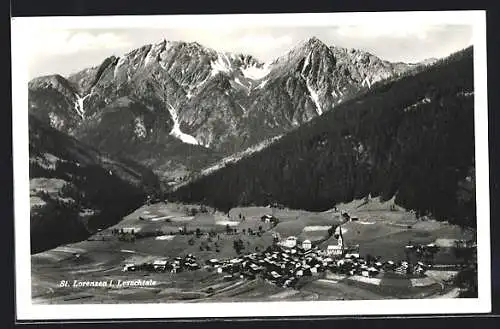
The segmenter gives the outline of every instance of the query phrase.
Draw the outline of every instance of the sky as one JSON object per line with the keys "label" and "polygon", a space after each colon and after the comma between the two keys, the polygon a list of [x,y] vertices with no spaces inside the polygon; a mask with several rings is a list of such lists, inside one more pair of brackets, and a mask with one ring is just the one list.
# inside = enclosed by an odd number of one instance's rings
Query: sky
{"label": "sky", "polygon": [[112,55],[121,56],[131,50],[147,44],[160,42],[164,39],[169,40],[196,41],[205,46],[218,50],[249,54],[264,62],[269,61],[283,54],[303,40],[315,36],[328,45],[365,50],[383,59],[396,62],[415,62],[430,58],[438,58],[443,57],[472,44],[473,29],[471,25],[442,25],[412,24],[405,25],[387,23],[382,25],[378,24],[317,26],[263,26],[224,28],[213,27],[209,28],[108,28],[64,29],[60,28],[34,29],[29,33],[29,78],[56,73],[66,76],[85,68],[98,65],[107,57]]}

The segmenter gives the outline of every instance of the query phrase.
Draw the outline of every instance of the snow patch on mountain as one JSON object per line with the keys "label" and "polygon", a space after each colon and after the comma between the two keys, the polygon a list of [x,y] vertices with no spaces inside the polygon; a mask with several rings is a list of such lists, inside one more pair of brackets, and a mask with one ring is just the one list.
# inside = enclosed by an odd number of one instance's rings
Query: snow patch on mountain
{"label": "snow patch on mountain", "polygon": [[162,42],[152,45],[149,51],[146,56],[145,61],[144,60],[145,65],[148,65],[157,61],[158,56],[163,49],[164,49],[165,43],[166,42]]}
{"label": "snow patch on mountain", "polygon": [[249,79],[255,80],[259,80],[265,77],[271,72],[270,65],[266,64],[260,67],[259,67],[255,65],[250,66],[243,69],[241,69],[241,71],[244,76],[245,77]]}
{"label": "snow patch on mountain", "polygon": [[196,138],[188,134],[183,133],[180,129],[180,124],[178,120],[177,113],[176,109],[170,104],[167,105],[169,105],[168,110],[174,122],[174,124],[170,134],[171,135],[179,139],[183,142],[189,144],[195,145],[199,145],[200,144],[196,139]]}
{"label": "snow patch on mountain", "polygon": [[369,87],[367,88],[371,88],[371,84],[372,84],[370,81],[368,76],[366,76],[361,85],[364,86]]}
{"label": "snow patch on mountain", "polygon": [[306,56],[305,61],[303,67],[301,71],[301,74],[303,74],[306,69],[309,65],[310,63],[310,59],[312,52],[308,52],[310,53]]}
{"label": "snow patch on mountain", "polygon": [[125,58],[127,57],[120,57],[118,60],[118,61],[114,69],[114,73],[113,75],[115,79],[116,77],[116,76],[118,72],[121,67],[122,66],[124,65],[127,59]]}
{"label": "snow patch on mountain", "polygon": [[319,116],[320,115],[324,112],[323,111],[319,100],[319,96],[317,92],[312,87],[309,82],[309,80],[305,75],[304,77],[304,73],[306,69],[310,64],[311,56],[312,52],[309,52],[305,59],[301,72],[301,76],[304,80],[306,82],[306,86],[309,92],[310,96],[316,107],[316,110]]}
{"label": "snow patch on mountain", "polygon": [[153,51],[153,50],[152,46],[146,55],[146,56],[144,60],[144,66],[146,66],[154,62],[155,58]]}
{"label": "snow patch on mountain", "polygon": [[259,89],[260,87],[260,89],[264,87],[268,81],[269,80],[265,80],[261,82],[258,86]]}
{"label": "snow patch on mountain", "polygon": [[318,115],[322,115],[323,111],[319,100],[319,96],[317,92],[312,88],[307,79],[306,81],[306,85],[308,90],[310,94],[310,96],[314,103],[316,107],[316,112],[317,110]]}
{"label": "snow patch on mountain", "polygon": [[226,54],[224,53],[219,53],[217,54],[217,58],[216,60],[211,62],[211,75],[214,76],[221,72],[227,73],[231,72],[231,64]]}
{"label": "snow patch on mountain", "polygon": [[76,94],[75,93],[76,100],[75,105],[75,109],[79,116],[83,119],[85,118],[84,100],[90,96],[91,96],[91,93],[88,94],[82,97],[80,95]]}

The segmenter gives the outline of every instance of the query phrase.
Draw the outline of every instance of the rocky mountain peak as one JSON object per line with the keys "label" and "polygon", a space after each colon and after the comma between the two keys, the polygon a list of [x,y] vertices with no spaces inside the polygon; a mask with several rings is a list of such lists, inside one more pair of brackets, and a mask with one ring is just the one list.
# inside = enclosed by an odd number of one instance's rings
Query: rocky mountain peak
{"label": "rocky mountain peak", "polygon": [[[315,37],[313,37],[303,40],[295,45],[291,50],[282,56],[277,58],[272,64],[279,66],[285,66],[288,71],[288,69],[292,70],[297,69],[297,64],[302,65],[304,61],[307,57],[324,58],[328,58],[332,56],[331,52],[328,46],[319,39]],[[298,69],[301,70],[300,66]]]}
{"label": "rocky mountain peak", "polygon": [[292,52],[299,54],[307,54],[311,52],[316,52],[325,54],[329,52],[329,47],[322,41],[316,37],[313,37],[300,41],[292,50]]}
{"label": "rocky mountain peak", "polygon": [[326,46],[320,39],[314,36],[312,37],[307,39],[303,41],[305,46],[311,48],[319,47],[324,46]]}
{"label": "rocky mountain peak", "polygon": [[50,88],[58,90],[65,89],[74,92],[72,87],[65,78],[58,74],[51,75],[47,75],[35,78],[31,80],[28,84],[30,89],[46,88]]}

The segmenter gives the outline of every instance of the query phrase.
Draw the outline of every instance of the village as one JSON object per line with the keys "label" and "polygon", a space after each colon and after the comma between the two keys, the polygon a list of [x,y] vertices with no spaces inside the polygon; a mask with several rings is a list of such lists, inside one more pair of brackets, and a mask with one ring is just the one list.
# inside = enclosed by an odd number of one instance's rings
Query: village
{"label": "village", "polygon": [[[413,277],[424,277],[426,271],[433,267],[433,255],[440,249],[435,244],[419,245],[408,244],[405,248],[407,255],[413,254],[417,257],[413,263],[408,256],[406,260],[387,260],[382,262],[379,258],[368,255],[361,257],[359,251],[359,245],[348,245],[343,236],[342,226],[331,227],[334,236],[337,240],[337,244],[330,244],[325,248],[320,248],[317,243],[307,239],[301,241],[295,236],[289,236],[282,239],[278,233],[273,233],[273,242],[263,251],[250,253],[232,258],[224,259],[212,258],[202,262],[194,254],[188,254],[183,257],[167,258],[160,258],[153,261],[140,264],[127,263],[123,267],[122,272],[138,271],[179,273],[185,271],[193,271],[201,269],[215,272],[223,276],[225,280],[247,279],[252,280],[258,277],[278,286],[296,288],[309,277],[313,279],[326,273],[348,276],[361,276],[367,278],[374,278],[384,273],[392,273],[400,276]],[[263,215],[261,220],[275,225],[280,221],[272,215]],[[194,232],[186,232],[184,227],[180,227],[178,234],[203,234],[198,230]],[[136,236],[124,230],[113,232],[121,236]],[[344,212],[342,215],[346,221],[358,220]],[[233,230],[227,229],[225,234],[233,234]],[[238,244],[235,240],[235,250]]]}

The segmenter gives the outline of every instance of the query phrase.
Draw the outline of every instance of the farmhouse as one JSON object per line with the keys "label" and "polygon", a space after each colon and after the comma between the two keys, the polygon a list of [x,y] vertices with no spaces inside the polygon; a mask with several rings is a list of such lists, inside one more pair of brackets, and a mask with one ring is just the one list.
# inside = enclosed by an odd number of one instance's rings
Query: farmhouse
{"label": "farmhouse", "polygon": [[121,228],[121,230],[123,233],[129,233],[131,234],[136,233],[142,229],[139,227],[125,227]]}
{"label": "farmhouse", "polygon": [[359,252],[346,252],[344,255],[345,258],[360,258],[360,256]]}
{"label": "farmhouse", "polygon": [[311,249],[312,245],[311,241],[310,240],[307,240],[303,241],[302,245],[302,249],[304,249],[306,251]]}
{"label": "farmhouse", "polygon": [[125,264],[122,270],[123,272],[130,271],[135,271],[136,267],[135,264]]}
{"label": "farmhouse", "polygon": [[157,260],[153,262],[153,267],[155,271],[164,271],[166,269],[167,261],[165,260]]}
{"label": "farmhouse", "polygon": [[267,215],[263,215],[261,218],[261,221],[268,223],[276,218],[272,215],[266,214]]}
{"label": "farmhouse", "polygon": [[294,236],[288,236],[284,242],[283,241],[283,246],[287,247],[288,248],[292,248],[296,247],[297,243],[297,238]]}

